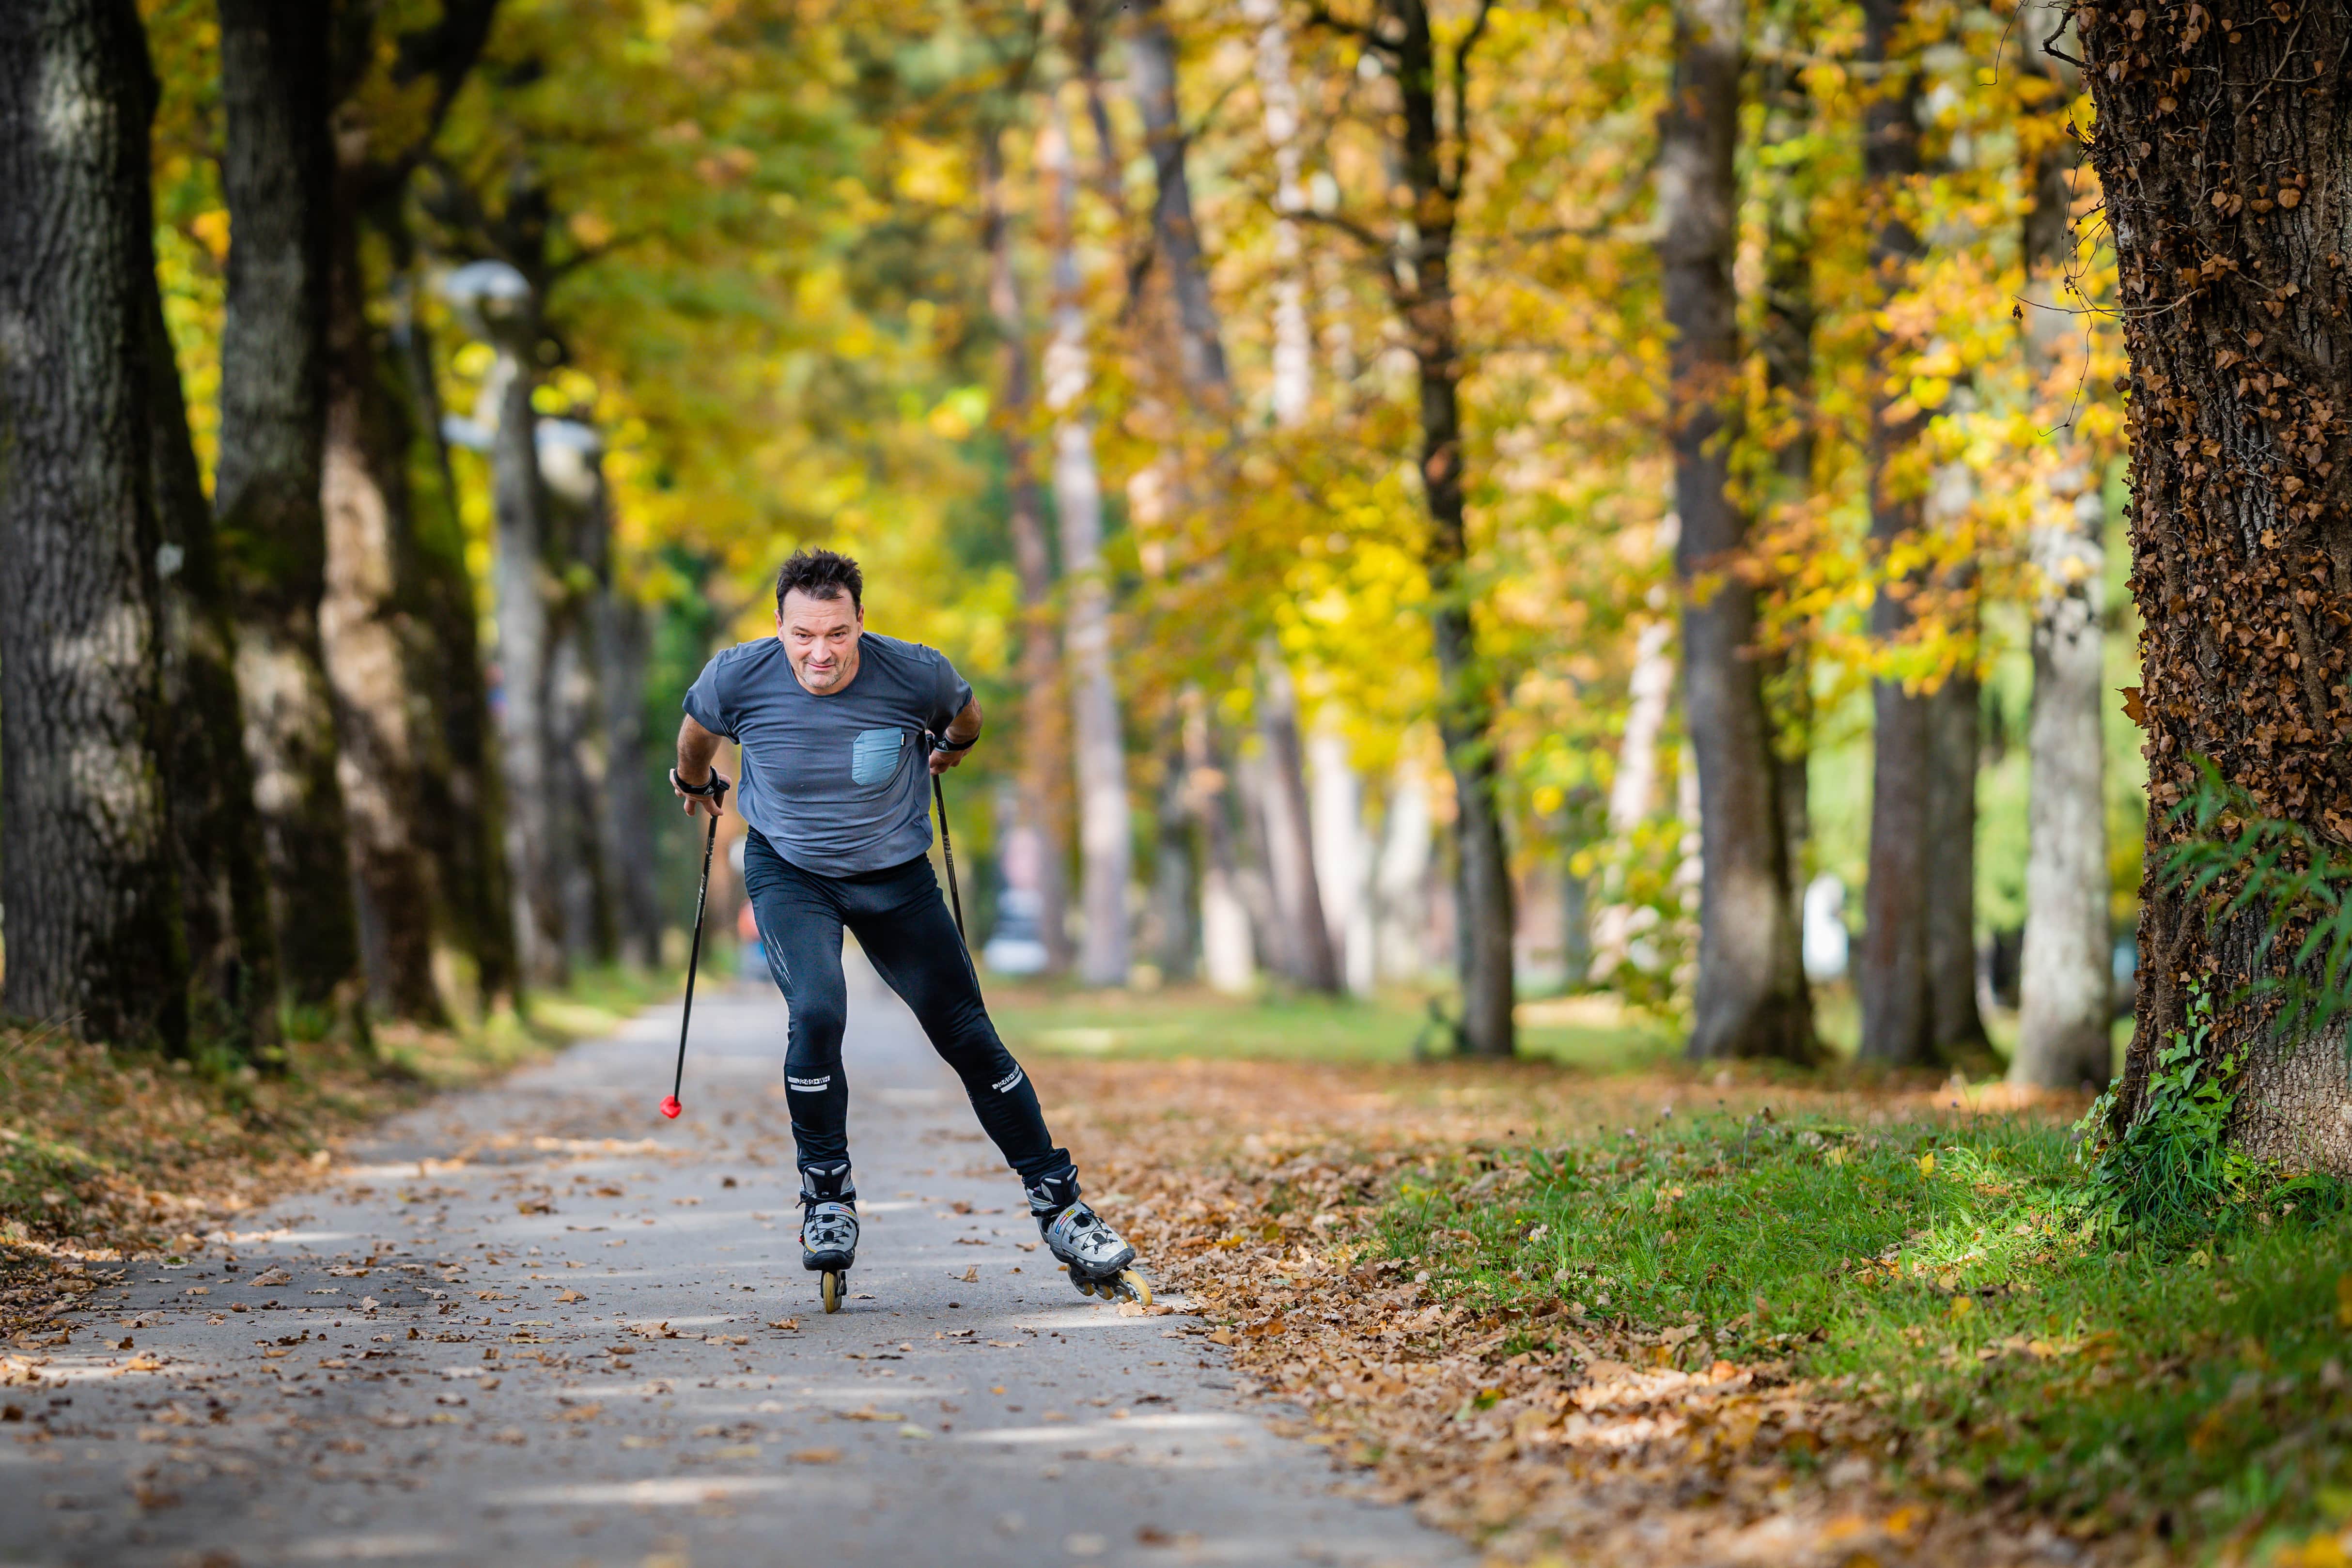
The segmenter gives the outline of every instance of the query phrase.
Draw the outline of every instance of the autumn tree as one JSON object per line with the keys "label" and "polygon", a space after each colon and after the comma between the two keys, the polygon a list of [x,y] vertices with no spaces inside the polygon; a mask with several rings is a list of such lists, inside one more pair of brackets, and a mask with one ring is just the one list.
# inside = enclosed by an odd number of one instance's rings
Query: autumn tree
{"label": "autumn tree", "polygon": [[1680,526],[1675,559],[1685,598],[1682,622],[1687,724],[1698,764],[1702,852],[1699,956],[1689,1053],[1694,1057],[1772,1056],[1807,1061],[1816,1050],[1796,918],[1780,779],[1757,653],[1756,590],[1738,569],[1748,520],[1730,492],[1730,412],[1741,358],[1732,268],[1739,195],[1736,166],[1747,20],[1738,0],[1694,0],[1675,9],[1675,68],[1660,135],[1659,213],[1665,314],[1674,337],[1669,415]]}
{"label": "autumn tree", "polygon": [[[2063,455],[2037,503],[2030,549],[2039,580],[2032,608],[2033,685],[2028,741],[2031,768],[2029,848],[2014,1082],[2047,1089],[2105,1082],[2111,1071],[2111,953],[2103,737],[2105,523],[2096,464],[2079,431],[2068,425],[2053,433]],[[2029,309],[2023,325],[2030,362],[2053,387],[2049,401],[2070,394],[2066,346],[2076,336],[2065,275],[2077,258],[2072,210],[2083,169],[2080,146],[2059,116],[2082,89],[2062,41],[2065,16],[2049,4],[2021,11],[2024,64],[2042,86],[2044,111],[2020,126],[2032,186],[2021,235]]]}
{"label": "autumn tree", "polygon": [[2141,887],[2138,1009],[2116,1111],[2126,1122],[2138,1113],[2162,1048],[2185,1030],[2192,998],[2209,996],[2220,1013],[2204,1050],[2244,1054],[2231,1134],[2248,1152],[2298,1166],[2352,1171],[2352,1134],[2342,1030],[2279,1030],[2260,1003],[2230,1004],[2293,950],[2264,948],[2269,909],[2215,925],[2201,899],[2163,877],[2163,851],[2192,830],[2171,812],[2197,786],[2196,759],[2207,758],[2264,814],[2299,823],[2331,846],[2352,837],[2346,811],[2352,661],[2352,350],[2341,205],[2348,157],[2343,137],[2352,14],[2341,6],[2212,1],[2120,10],[2087,4],[2073,12],[2098,120],[2091,148],[2116,251],[2129,375],[2134,594],[2144,622],[2139,710],[2150,774],[2147,873]]}
{"label": "autumn tree", "polygon": [[1391,81],[1394,112],[1389,119],[1399,182],[1411,198],[1405,219],[1382,234],[1341,213],[1316,214],[1322,222],[1349,230],[1374,257],[1416,369],[1419,417],[1418,470],[1426,529],[1420,549],[1431,592],[1429,613],[1440,680],[1437,722],[1456,793],[1463,1042],[1473,1055],[1507,1056],[1515,1051],[1514,891],[1505,838],[1493,673],[1480,660],[1475,624],[1461,391],[1465,371],[1453,278],[1454,235],[1471,157],[1471,62],[1494,10],[1485,0],[1449,44],[1441,40],[1424,0],[1380,0],[1367,18],[1314,7],[1315,23],[1349,37]]}
{"label": "autumn tree", "polygon": [[[1861,1055],[1897,1065],[1935,1061],[1929,941],[1935,704],[1897,674],[1873,681],[1874,758],[1865,915],[1856,980],[1862,1012]],[[1865,190],[1873,226],[1870,256],[1876,293],[1889,298],[1904,287],[1924,248],[1916,225],[1916,181],[1922,171],[1916,64],[1901,53],[1911,15],[1907,0],[1864,0],[1864,62],[1874,79],[1864,115]],[[1923,416],[1889,391],[1904,345],[1883,329],[1876,348],[1868,455],[1870,542],[1887,577],[1871,608],[1870,629],[1875,638],[1890,642],[1909,628],[1917,586],[1893,559],[1923,527],[1918,444]]]}
{"label": "autumn tree", "polygon": [[[139,16],[131,0],[31,0],[0,9],[0,174],[10,195],[0,206],[0,310],[10,324],[0,382],[0,904],[8,914],[5,1008],[12,1015],[63,1022],[89,1039],[177,1048],[187,1040],[187,953],[180,918],[163,699],[158,568],[163,539],[152,471],[155,288],[148,140],[156,90]],[[74,106],[68,132],[58,105]]]}
{"label": "autumn tree", "polygon": [[336,695],[340,758],[372,1001],[389,1015],[433,1022],[443,1014],[432,965],[436,936],[479,929],[479,912],[453,915],[451,904],[480,895],[454,856],[440,857],[454,875],[445,888],[434,851],[445,840],[470,842],[481,831],[470,812],[437,826],[428,817],[438,750],[432,733],[445,706],[480,680],[478,671],[436,664],[413,625],[431,558],[419,549],[408,472],[415,434],[387,333],[371,319],[370,301],[385,281],[371,270],[364,243],[371,228],[382,234],[399,228],[407,183],[488,37],[493,0],[455,0],[431,24],[385,39],[377,33],[373,7],[352,6],[340,15],[333,40],[334,168],[328,228],[326,402],[322,493],[327,543],[320,629],[328,674]]}
{"label": "autumn tree", "polygon": [[299,0],[222,0],[220,61],[225,139],[221,176],[231,220],[226,311],[221,334],[220,451],[213,497],[237,622],[239,677],[278,915],[279,956],[291,999],[308,1004],[326,1003],[359,977],[361,963],[331,684],[325,673],[318,615],[325,590],[326,543],[321,497],[325,413],[328,243],[333,162],[329,136],[329,14]]}

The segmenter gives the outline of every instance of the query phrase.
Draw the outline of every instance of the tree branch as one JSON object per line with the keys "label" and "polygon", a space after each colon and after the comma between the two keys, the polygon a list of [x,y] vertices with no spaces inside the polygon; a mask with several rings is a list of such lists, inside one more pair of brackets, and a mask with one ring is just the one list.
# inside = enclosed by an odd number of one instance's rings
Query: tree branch
{"label": "tree branch", "polygon": [[1441,178],[1441,185],[1449,201],[1458,201],[1470,158],[1467,102],[1468,64],[1470,57],[1487,28],[1495,0],[1482,0],[1473,23],[1454,50],[1450,75],[1454,96],[1454,156],[1451,171]]}
{"label": "tree branch", "polygon": [[1397,47],[1381,37],[1370,24],[1349,22],[1335,16],[1325,5],[1318,3],[1308,6],[1307,25],[1356,39],[1365,47],[1393,58]]}

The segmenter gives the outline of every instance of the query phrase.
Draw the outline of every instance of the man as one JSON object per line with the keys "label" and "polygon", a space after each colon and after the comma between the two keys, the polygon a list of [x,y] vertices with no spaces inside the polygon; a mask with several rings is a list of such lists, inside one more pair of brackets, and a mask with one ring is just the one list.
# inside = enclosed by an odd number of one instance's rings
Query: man
{"label": "man", "polygon": [[777,580],[777,636],[731,647],[713,657],[686,695],[672,784],[688,811],[719,815],[728,784],[710,766],[723,738],[740,743],[742,774],[735,803],[747,822],[743,875],[770,971],[789,1003],[786,1088],[802,1185],[803,1267],[824,1273],[829,1311],[859,1236],[846,1135],[847,1086],[841,1056],[846,1002],[841,956],[845,925],[884,980],[908,1004],[937,1051],[959,1073],[981,1124],[1022,1180],[1043,1238],[1085,1293],[1136,1290],[1141,1281],[1126,1271],[1137,1253],[1083,1202],[1072,1159],[1051,1141],[1034,1089],[993,1030],[964,946],[929,863],[929,778],[959,765],[981,735],[982,717],[970,686],[937,651],[865,631],[859,566],[832,550],[800,550],[784,564]]}

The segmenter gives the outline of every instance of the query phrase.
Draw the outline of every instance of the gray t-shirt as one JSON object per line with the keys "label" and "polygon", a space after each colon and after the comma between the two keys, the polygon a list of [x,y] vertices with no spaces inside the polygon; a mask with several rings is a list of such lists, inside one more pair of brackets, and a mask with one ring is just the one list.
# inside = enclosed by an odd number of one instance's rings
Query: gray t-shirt
{"label": "gray t-shirt", "polygon": [[858,672],[845,689],[822,696],[810,694],[793,674],[782,643],[772,636],[727,649],[712,658],[685,696],[683,709],[706,729],[740,743],[743,761],[735,806],[790,865],[827,876],[887,870],[927,853],[930,844],[929,796],[921,733],[940,734],[971,699],[971,690],[944,656],[930,648],[867,632],[860,635]]}

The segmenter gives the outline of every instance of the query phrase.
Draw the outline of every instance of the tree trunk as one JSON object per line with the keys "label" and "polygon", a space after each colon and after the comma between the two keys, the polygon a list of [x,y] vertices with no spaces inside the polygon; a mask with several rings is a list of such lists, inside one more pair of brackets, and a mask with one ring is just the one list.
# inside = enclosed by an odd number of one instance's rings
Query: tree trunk
{"label": "tree trunk", "polygon": [[[1383,0],[1401,100],[1401,169],[1413,198],[1413,242],[1403,255],[1411,282],[1399,282],[1406,341],[1416,365],[1422,443],[1418,464],[1429,524],[1422,552],[1432,591],[1433,638],[1439,672],[1438,727],[1455,786],[1461,908],[1458,947],[1465,1048],[1473,1055],[1501,1057],[1515,1053],[1514,908],[1499,789],[1492,675],[1480,663],[1473,622],[1459,391],[1462,370],[1451,276],[1452,245],[1469,146],[1457,140],[1449,161],[1440,130],[1436,89],[1439,64],[1425,0]],[[1466,79],[1466,40],[1459,45],[1450,78]],[[1468,106],[1457,103],[1452,120],[1457,131],[1467,126]]]}
{"label": "tree trunk", "polygon": [[1244,892],[1231,816],[1231,776],[1222,763],[1209,706],[1196,685],[1181,695],[1187,801],[1197,823],[1202,848],[1201,883],[1201,945],[1205,979],[1212,988],[1226,994],[1246,994],[1254,985],[1256,967],[1249,909]]}
{"label": "tree trunk", "polygon": [[[2207,991],[2221,1012],[2208,1050],[2248,1052],[2231,1132],[2242,1148],[2292,1165],[2352,1172],[2352,1131],[2340,1024],[2317,1037],[2277,1034],[2256,1005],[2228,1007],[2230,995],[2256,977],[2254,947],[2242,932],[2210,929],[2200,905],[2163,882],[2161,852],[2183,831],[2167,814],[2197,783],[2192,758],[2206,757],[2268,815],[2297,821],[2336,847],[2352,832],[2342,804],[2351,789],[2346,602],[2352,598],[2351,386],[2352,340],[2340,238],[2347,167],[2343,57],[2352,46],[2352,12],[2310,5],[2277,20],[2268,10],[2223,19],[2197,9],[2153,26],[2091,6],[2074,12],[2098,115],[2093,151],[2116,246],[2130,390],[2135,595],[2143,619],[2140,709],[2147,734],[2150,808],[2139,936],[2142,981],[2116,1114],[2136,1116],[2159,1046],[2183,1026],[2192,990]],[[2181,103],[2176,79],[2200,84]]]}
{"label": "tree trunk", "polygon": [[150,471],[153,272],[147,136],[155,91],[141,22],[131,0],[26,0],[0,9],[0,290],[8,348],[0,363],[0,909],[7,912],[5,1010],[124,1046],[182,1050],[187,1041],[187,967],[165,767],[169,739],[161,707],[157,509]]}
{"label": "tree trunk", "polygon": [[[1663,618],[1640,624],[1628,684],[1628,707],[1606,808],[1606,824],[1612,838],[1623,841],[1657,810],[1658,750],[1671,705],[1675,678],[1672,623]],[[1592,951],[1585,977],[1594,983],[1606,983],[1632,958],[1634,905],[1614,901],[1604,903],[1593,923]],[[1671,514],[1661,528],[1662,548],[1675,549],[1680,538],[1679,517]],[[1605,897],[1622,896],[1622,869],[1612,868],[1602,890]]]}
{"label": "tree trunk", "polygon": [[[1810,193],[1799,164],[1781,167],[1767,188],[1762,319],[1758,346],[1780,424],[1772,447],[1779,502],[1798,508],[1813,500],[1817,419],[1813,340],[1817,315],[1811,262],[1815,240],[1810,220]],[[1766,699],[1774,736],[1776,783],[1788,862],[1791,915],[1801,937],[1811,826],[1809,757],[1813,720],[1809,651],[1801,640],[1791,639],[1764,662]],[[1782,54],[1762,73],[1766,145],[1781,150],[1815,133],[1811,99],[1792,57],[1811,47],[1811,37],[1785,38],[1770,34]]]}
{"label": "tree trunk", "polygon": [[1978,1004],[1974,891],[1975,799],[1979,749],[1980,685],[1972,672],[1954,672],[1928,700],[1930,786],[1927,883],[1927,945],[1932,1042],[1936,1061],[1953,1061],[1987,1056],[1990,1051]]}
{"label": "tree trunk", "polygon": [[1045,366],[1045,403],[1055,418],[1053,481],[1067,591],[1065,653],[1070,677],[1083,883],[1084,936],[1079,956],[1080,977],[1091,987],[1124,986],[1129,967],[1128,904],[1132,853],[1122,732],[1110,661],[1109,591],[1101,555],[1101,489],[1094,446],[1094,421],[1083,403],[1092,380],[1072,224],[1075,180],[1066,132],[1055,115],[1040,139],[1040,163],[1055,183],[1053,255],[1055,327]]}
{"label": "tree trunk", "polygon": [[[1901,681],[1880,679],[1873,686],[1874,754],[1864,932],[1856,981],[1862,1013],[1861,1058],[1888,1065],[1924,1065],[1936,1061],[1928,946],[1930,794],[1933,775],[1929,698],[1906,691]],[[1901,288],[1921,248],[1899,205],[1919,170],[1916,76],[1893,52],[1908,16],[1908,0],[1864,0],[1864,61],[1880,78],[1864,111],[1866,193],[1874,207],[1871,258],[1883,297]],[[1885,365],[1874,373],[1870,449],[1870,538],[1882,559],[1895,540],[1917,531],[1920,500],[1890,475],[1918,434],[1919,419],[1890,420]],[[1870,632],[1882,643],[1895,639],[1911,621],[1900,583],[1881,589],[1871,612]],[[1895,343],[1882,331],[1877,352],[1882,361],[1893,356]]]}
{"label": "tree trunk", "polygon": [[[1732,567],[1745,542],[1748,520],[1729,493],[1730,425],[1741,356],[1732,270],[1739,193],[1734,159],[1739,119],[1745,17],[1740,0],[1683,0],[1675,5],[1675,78],[1661,124],[1659,248],[1668,322],[1674,335],[1670,421],[1680,525],[1675,561],[1685,597],[1683,636],[1687,727],[1696,758],[1701,846],[1700,925],[1694,1026],[1687,1048],[1692,1058],[1773,1057],[1803,1061],[1816,1054],[1809,991],[1803,975],[1770,725],[1753,646],[1757,629],[1755,591]],[[1717,580],[1702,601],[1694,581],[1704,574]]]}
{"label": "tree trunk", "polygon": [[[2022,1086],[2059,1089],[2104,1084],[2110,1076],[2112,980],[2103,727],[2104,512],[2086,446],[2071,428],[2057,433],[2063,447],[2045,492],[2038,497],[2031,543],[2039,586],[2032,608],[2033,684],[2028,740],[2030,783],[2025,920],[2021,957],[2019,1039],[2010,1077]],[[2070,251],[2076,142],[2053,134],[2035,160],[2033,200],[2024,225],[2023,249],[2027,266],[2025,348],[2046,397],[2063,378],[2076,339],[2071,318],[2060,306],[2059,277]],[[2074,67],[2042,50],[2063,30],[2063,12],[2048,5],[2026,8],[2023,60],[2051,80],[2056,104],[2070,101],[2080,88]]]}
{"label": "tree trunk", "polygon": [[1370,853],[1363,823],[1361,779],[1353,764],[1348,741],[1328,717],[1328,709],[1308,742],[1315,863],[1326,921],[1346,989],[1353,995],[1370,995],[1373,988],[1375,945],[1370,883]]}
{"label": "tree trunk", "polygon": [[1153,931],[1153,960],[1164,983],[1180,983],[1191,979],[1195,968],[1196,946],[1192,911],[1194,895],[1194,882],[1192,821],[1187,800],[1185,766],[1181,733],[1161,751],[1161,784],[1158,793],[1153,878],[1150,895]]}
{"label": "tree trunk", "polygon": [[533,445],[549,508],[551,589],[558,596],[552,607],[547,695],[551,760],[555,779],[556,871],[562,901],[564,943],[570,960],[604,966],[619,956],[616,883],[606,825],[610,759],[603,723],[608,705],[601,687],[602,651],[596,644],[611,593],[610,510],[602,468],[603,439],[591,426],[572,419],[551,418],[537,422]]}
{"label": "tree trunk", "polygon": [[1155,198],[1152,218],[1156,248],[1166,261],[1176,308],[1180,367],[1185,385],[1202,396],[1212,415],[1229,417],[1230,381],[1192,204],[1185,162],[1187,143],[1177,91],[1177,50],[1160,0],[1134,0],[1129,33],[1130,88],[1145,129],[1146,149],[1155,169]]}
{"label": "tree trunk", "polygon": [[474,581],[465,560],[466,540],[426,332],[415,319],[412,275],[404,267],[393,287],[394,314],[388,350],[411,416],[407,435],[416,598],[410,653],[419,688],[432,696],[436,729],[419,780],[421,810],[450,927],[473,962],[479,999],[486,1008],[514,990],[519,970],[509,879],[504,854],[500,781],[491,747],[492,723],[478,641],[478,615]]}
{"label": "tree trunk", "polygon": [[1243,17],[1256,30],[1255,62],[1262,106],[1262,123],[1276,162],[1275,277],[1273,283],[1272,409],[1277,427],[1296,428],[1306,422],[1312,402],[1312,335],[1305,301],[1307,286],[1303,249],[1295,214],[1306,207],[1301,172],[1299,97],[1291,74],[1291,53],[1280,0],[1242,0]]}
{"label": "tree trunk", "polygon": [[1265,810],[1267,864],[1290,979],[1307,989],[1336,996],[1341,989],[1341,977],[1326,920],[1318,881],[1295,688],[1287,668],[1271,653],[1263,656],[1259,728],[1265,750]]}
{"label": "tree trunk", "polygon": [[1427,782],[1411,764],[1401,762],[1391,776],[1384,810],[1381,842],[1374,872],[1377,939],[1380,949],[1377,971],[1382,978],[1420,984],[1431,971],[1429,938],[1433,910],[1432,882],[1433,834]]}
{"label": "tree trunk", "polygon": [[[643,606],[608,583],[593,604],[597,675],[606,759],[600,798],[600,839],[610,887],[618,956],[631,967],[647,971],[659,964],[663,924],[656,862],[656,809],[652,785],[659,773],[647,744],[645,709],[647,632]],[[599,504],[609,506],[609,491],[604,491]]]}
{"label": "tree trunk", "polygon": [[548,711],[552,646],[546,567],[547,503],[538,461],[531,395],[536,381],[528,361],[538,335],[535,302],[503,329],[492,374],[498,384],[498,423],[491,453],[496,548],[493,555],[500,751],[504,785],[507,853],[520,976],[530,985],[560,986],[568,979],[562,895],[558,856],[559,778]]}
{"label": "tree trunk", "polygon": [[591,603],[585,594],[576,596],[557,613],[549,669],[550,752],[555,789],[556,872],[562,907],[564,948],[568,963],[597,967],[613,961],[617,954],[616,930],[604,849],[600,793],[604,779],[599,727],[603,706],[596,684],[595,654],[589,645]]}
{"label": "tree trunk", "polygon": [[384,383],[382,353],[366,315],[367,282],[362,262],[359,208],[363,171],[345,163],[337,171],[330,267],[327,378],[322,499],[326,534],[325,597],[320,608],[320,637],[336,702],[339,783],[347,810],[365,972],[373,1005],[392,1016],[434,1025],[446,1018],[433,968],[436,902],[432,865],[422,831],[418,727],[427,706],[408,664],[404,538],[410,528],[404,425]]}
{"label": "tree trunk", "polygon": [[222,185],[232,223],[221,348],[220,432],[214,503],[236,617],[238,680],[270,871],[282,973],[292,1000],[313,1006],[331,1002],[362,977],[345,805],[338,778],[333,695],[324,668],[319,621],[327,555],[321,501],[331,159],[328,135],[328,11],[301,0],[221,0]]}
{"label": "tree trunk", "polygon": [[1054,621],[1054,574],[1047,539],[1045,504],[1029,435],[1035,399],[1027,321],[1004,202],[1001,132],[992,127],[983,139],[985,242],[990,255],[989,302],[1000,345],[1002,437],[1007,471],[1008,525],[1022,605],[1018,666],[1023,690],[1016,820],[1042,846],[1037,867],[1037,917],[1048,975],[1067,973],[1072,958],[1068,932],[1066,852],[1068,832],[1069,731]]}
{"label": "tree trunk", "polygon": [[184,930],[190,958],[191,1037],[222,1046],[247,1061],[268,1059],[279,1042],[278,967],[262,831],[244,745],[236,674],[234,625],[220,579],[212,511],[191,441],[183,388],[159,293],[150,288],[146,300],[151,467],[161,537],[162,677],[166,768]]}

